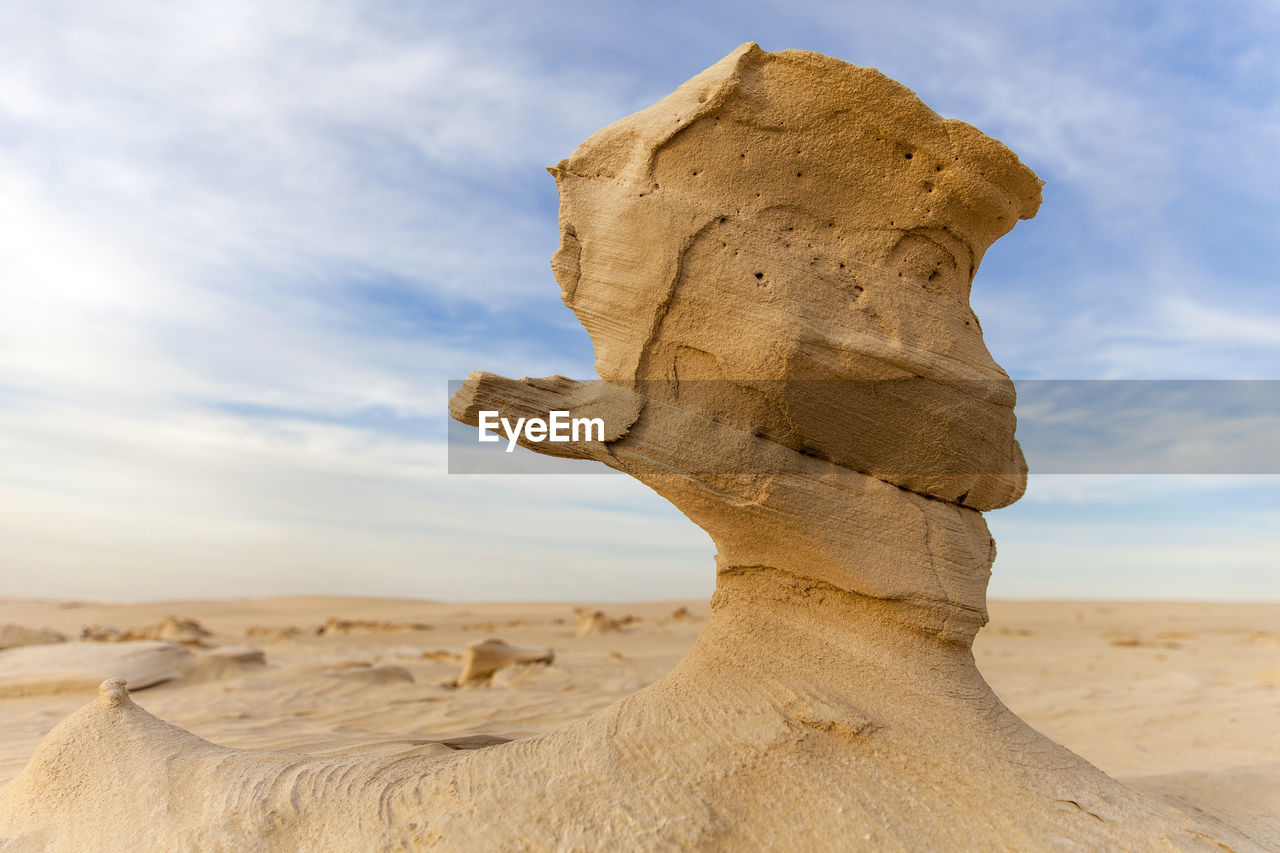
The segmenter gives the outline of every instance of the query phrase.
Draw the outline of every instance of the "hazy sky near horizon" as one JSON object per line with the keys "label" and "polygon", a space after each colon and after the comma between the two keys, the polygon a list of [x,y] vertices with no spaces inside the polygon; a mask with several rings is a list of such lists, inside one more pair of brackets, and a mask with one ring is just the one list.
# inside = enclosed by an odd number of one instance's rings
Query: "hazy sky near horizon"
{"label": "hazy sky near horizon", "polygon": [[[511,375],[593,376],[589,339],[561,301],[547,262],[558,243],[554,181],[544,172],[596,129],[653,102],[743,42],[819,51],[889,73],[943,115],[964,119],[1005,142],[1046,181],[1043,208],[988,251],[972,294],[993,355],[1015,378],[1280,379],[1280,66],[1280,8],[1271,2],[1005,3],[763,3],[23,2],[0,7],[0,594],[114,599],[331,593],[470,599],[663,599],[710,593],[714,572],[710,539],[654,494],[626,477],[451,476],[445,473],[446,381],[478,368]],[[1280,598],[1280,479],[1273,476],[1039,476],[1019,504],[986,516],[1000,548],[990,593],[1007,597]]]}

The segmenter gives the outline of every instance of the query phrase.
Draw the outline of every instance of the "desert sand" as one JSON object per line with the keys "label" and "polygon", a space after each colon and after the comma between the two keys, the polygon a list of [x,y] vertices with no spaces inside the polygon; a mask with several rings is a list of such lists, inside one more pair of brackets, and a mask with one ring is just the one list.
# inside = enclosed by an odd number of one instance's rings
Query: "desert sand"
{"label": "desert sand", "polygon": [[[395,599],[279,598],[247,601],[188,601],[117,604],[0,600],[0,625],[21,625],[77,638],[88,625],[146,629],[173,615],[194,619],[210,632],[205,650],[194,648],[183,675],[132,694],[140,706],[215,743],[231,747],[315,754],[346,752],[392,754],[439,742],[466,749],[549,732],[590,715],[669,672],[701,631],[710,612],[707,602],[456,604]],[[1141,793],[1205,820],[1226,819],[1261,850],[1280,847],[1280,603],[991,602],[992,623],[976,638],[975,653],[980,669],[1002,700],[1028,723]],[[96,696],[97,684],[59,682],[53,673],[45,689],[18,698],[3,692],[11,681],[0,676],[0,787],[14,779],[51,727]],[[502,671],[492,683],[454,688],[467,645],[493,637],[518,645],[551,647],[556,661]],[[264,663],[207,667],[199,659],[211,650],[246,646],[264,651]],[[578,608],[612,618],[638,617],[620,630],[581,636],[575,632]],[[426,629],[324,631],[324,625],[361,622],[425,623]],[[683,606],[691,617],[671,618]]]}
{"label": "desert sand", "polygon": [[[705,530],[715,543],[716,590],[709,605],[684,605],[704,620],[678,619],[671,603],[615,617],[598,608],[419,609],[398,619],[377,603],[362,613],[332,613],[334,602],[312,602],[315,628],[232,605],[225,614],[175,613],[150,625],[95,628],[90,635],[113,646],[80,669],[65,644],[11,653],[12,702],[38,703],[104,675],[99,697],[51,729],[0,797],[0,829],[17,849],[230,849],[813,850],[1266,849],[1275,776],[1257,744],[1274,709],[1271,633],[1233,637],[1203,623],[1213,608],[1172,613],[1054,609],[1005,625],[994,655],[972,643],[989,617],[985,592],[997,551],[982,514],[1020,499],[1028,470],[1015,435],[1015,388],[988,351],[968,297],[984,252],[1041,205],[1041,180],[1004,145],[961,121],[943,118],[882,73],[811,53],[742,46],[656,104],[597,132],[551,170],[559,191],[561,245],[551,262],[564,301],[592,336],[598,380],[510,378],[474,371],[451,399],[450,415],[474,427],[489,413],[548,421],[556,411],[601,420],[601,431],[556,445],[526,432],[519,443],[537,452],[598,462],[641,480]],[[128,692],[121,666],[152,682],[185,661],[205,684],[196,719]],[[1130,788],[1050,738],[1076,736],[1063,707],[1097,698],[1109,709],[1094,715],[1103,758],[1138,780]],[[1190,760],[1187,740],[1163,734],[1196,696],[1212,707],[1214,759]],[[1154,670],[1203,637],[1222,644],[1213,660],[1249,665],[1223,697],[1215,666]],[[236,744],[201,737],[202,719],[243,713]],[[1045,717],[1039,732],[986,682],[1019,659],[1003,697]],[[259,626],[242,625],[230,653],[208,650],[230,612]],[[1259,709],[1236,739],[1224,733],[1222,704]],[[288,723],[262,724],[238,693],[274,709],[293,708]],[[1102,672],[1074,672],[1094,642]],[[23,746],[29,748],[58,712],[43,712]],[[1267,610],[1218,613],[1259,626]],[[390,745],[370,727],[404,724]],[[265,664],[245,641],[272,641]],[[1156,741],[1163,761],[1145,764],[1143,747]],[[449,620],[469,643],[445,642]]]}

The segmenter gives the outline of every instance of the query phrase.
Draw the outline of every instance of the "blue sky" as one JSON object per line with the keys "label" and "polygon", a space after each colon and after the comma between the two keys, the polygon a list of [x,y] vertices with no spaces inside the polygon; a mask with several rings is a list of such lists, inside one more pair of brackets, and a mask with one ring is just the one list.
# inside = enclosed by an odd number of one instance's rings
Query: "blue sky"
{"label": "blue sky", "polygon": [[[651,103],[743,42],[821,51],[895,76],[942,114],[966,120],[1007,143],[1047,181],[1041,214],[994,245],[980,269],[972,297],[994,355],[1015,378],[1280,379],[1280,298],[1274,253],[1280,244],[1280,69],[1273,60],[1280,15],[1274,3],[788,3],[4,3],[0,8],[0,594],[143,598],[325,592],[453,598],[622,599],[706,595],[712,587],[711,541],[649,491],[623,477],[458,477],[445,474],[445,382],[475,368],[516,375],[592,375],[588,337],[561,302],[547,262],[557,243],[555,186],[544,170],[597,128]],[[1022,503],[987,516],[1000,548],[991,588],[993,596],[1280,598],[1280,482],[1274,477],[1038,475]]]}

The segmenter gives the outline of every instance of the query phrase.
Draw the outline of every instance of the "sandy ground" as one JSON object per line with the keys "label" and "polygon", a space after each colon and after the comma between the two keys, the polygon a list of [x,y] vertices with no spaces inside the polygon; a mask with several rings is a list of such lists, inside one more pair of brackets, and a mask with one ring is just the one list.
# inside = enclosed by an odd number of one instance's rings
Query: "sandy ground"
{"label": "sandy ground", "polygon": [[[0,599],[0,624],[53,629],[76,639],[87,625],[142,629],[171,615],[197,620],[209,633],[205,647],[252,646],[265,652],[266,664],[193,665],[190,675],[140,691],[133,698],[146,709],[213,742],[234,747],[311,752],[401,750],[407,742],[448,740],[462,746],[482,745],[490,735],[508,740],[544,732],[590,714],[665,674],[694,640],[710,611],[705,601],[598,604],[456,604],[398,599],[310,598],[115,604]],[[1280,604],[1036,602],[992,602],[991,623],[980,635],[974,649],[980,668],[1001,698],[1029,723],[1138,790],[1207,820],[1224,819],[1267,845],[1280,837]],[[48,730],[94,695],[82,680],[24,677],[22,690],[7,689],[0,673],[0,785],[14,778]],[[453,687],[466,643],[491,638],[555,649],[555,663],[504,669],[488,684]],[[575,606],[636,619],[617,631],[575,637]],[[694,614],[692,621],[671,618],[680,605]],[[318,633],[332,618],[355,623]],[[194,648],[196,663],[210,659],[206,649]]]}

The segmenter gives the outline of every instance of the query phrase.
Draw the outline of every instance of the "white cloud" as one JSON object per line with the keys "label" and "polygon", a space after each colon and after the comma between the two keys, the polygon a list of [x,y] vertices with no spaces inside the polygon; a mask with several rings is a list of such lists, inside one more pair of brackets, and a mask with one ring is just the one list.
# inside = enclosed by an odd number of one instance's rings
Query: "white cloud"
{"label": "white cloud", "polygon": [[1027,492],[1019,505],[1035,504],[1066,509],[1073,507],[1115,507],[1121,509],[1169,499],[1170,495],[1182,495],[1185,502],[1213,501],[1226,493],[1245,494],[1256,491],[1260,503],[1268,506],[1280,484],[1280,476],[1183,474],[1177,475],[1102,474],[1033,474],[1029,476]]}
{"label": "white cloud", "polygon": [[1244,524],[1234,531],[1218,523],[1201,524],[1184,523],[1176,529],[1166,524],[1123,524],[1108,528],[1076,524],[1070,537],[1064,525],[1025,523],[1003,529],[997,524],[991,525],[998,541],[998,554],[988,594],[996,598],[1136,598],[1152,600],[1185,599],[1254,601],[1280,599],[1280,542],[1272,530]]}
{"label": "white cloud", "polygon": [[[706,536],[643,486],[622,476],[532,476],[495,478],[444,475],[444,447],[430,442],[392,438],[373,431],[301,421],[276,421],[254,426],[237,419],[172,411],[143,422],[130,414],[115,418],[49,405],[18,413],[0,410],[0,457],[9,461],[0,489],[0,564],[27,568],[6,576],[5,594],[134,598],[311,592],[509,599],[678,597],[709,594],[714,573],[713,548]],[[75,490],[65,489],[67,471],[75,473]]]}

